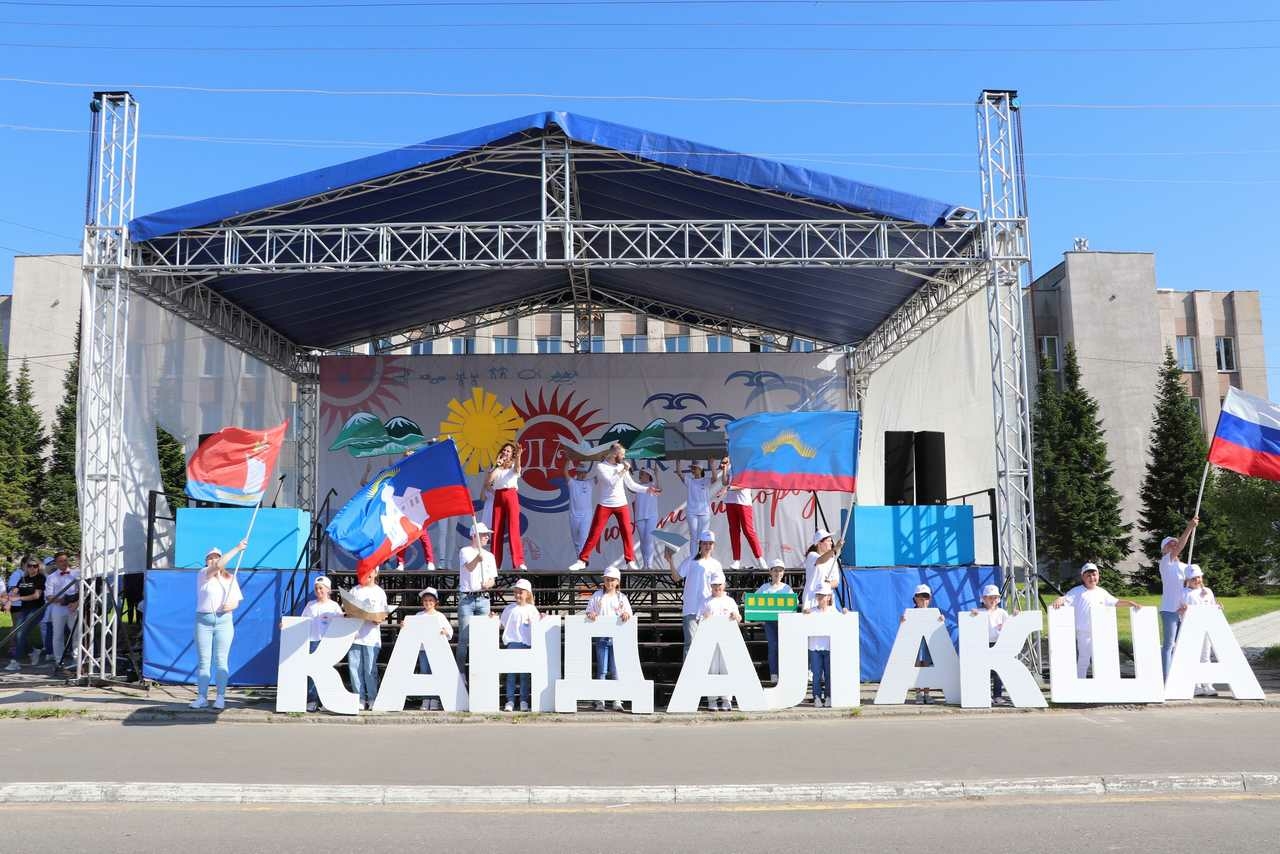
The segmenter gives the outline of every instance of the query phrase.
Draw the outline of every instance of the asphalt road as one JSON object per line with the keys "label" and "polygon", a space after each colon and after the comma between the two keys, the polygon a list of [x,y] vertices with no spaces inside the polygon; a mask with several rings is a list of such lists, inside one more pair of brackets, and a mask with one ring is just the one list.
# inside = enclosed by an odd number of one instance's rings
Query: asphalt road
{"label": "asphalt road", "polygon": [[1098,854],[1109,851],[1207,854],[1275,851],[1280,832],[1280,799],[1243,795],[1164,798],[1114,798],[1091,803],[1078,800],[877,805],[807,805],[788,807],[609,808],[580,810],[522,808],[455,811],[343,807],[239,808],[100,805],[0,807],[0,827],[24,854],[64,854],[69,851],[129,854],[204,849],[245,853],[312,854],[327,851],[441,850],[457,854],[489,854],[494,851],[647,852],[769,852],[773,854],[812,854],[816,851],[874,851],[884,854],[934,852],[1052,852],[1056,854]]}
{"label": "asphalt road", "polygon": [[1159,774],[1280,770],[1280,709],[1227,706],[1011,714],[688,723],[545,723],[483,721],[457,724],[311,725],[301,722],[274,724],[216,724],[194,715],[190,723],[148,724],[79,720],[0,720],[0,773],[5,781],[205,782],[310,784],[597,785],[860,782],[981,779],[1070,775]]}

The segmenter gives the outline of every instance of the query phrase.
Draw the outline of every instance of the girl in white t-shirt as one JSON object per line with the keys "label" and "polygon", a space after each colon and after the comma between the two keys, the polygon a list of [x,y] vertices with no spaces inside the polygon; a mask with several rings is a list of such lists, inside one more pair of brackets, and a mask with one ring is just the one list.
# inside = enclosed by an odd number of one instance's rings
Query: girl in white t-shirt
{"label": "girl in white t-shirt", "polygon": [[[585,616],[588,621],[607,620],[626,622],[632,618],[633,610],[628,598],[620,589],[620,570],[615,567],[609,567],[603,573],[602,588],[594,591],[586,607]],[[612,638],[598,637],[593,639],[593,649],[596,679],[617,679],[616,665]],[[603,711],[605,707],[604,701],[595,701],[595,711]],[[614,710],[622,711],[624,707],[621,701],[614,701]]]}
{"label": "girl in white t-shirt", "polygon": [[805,571],[805,586],[801,604],[803,609],[812,609],[816,607],[816,592],[824,582],[834,590],[841,584],[841,575],[837,556],[842,546],[842,541],[834,539],[829,531],[820,529],[816,531],[803,563]]}
{"label": "girl in white t-shirt", "polygon": [[[634,523],[640,548],[640,563],[644,569],[657,569],[657,541],[655,534],[658,518],[657,494],[648,491],[635,494],[634,505]],[[638,473],[636,480],[642,486],[649,487],[655,482],[651,471],[643,470]]]}
{"label": "girl in white t-shirt", "polygon": [[[190,704],[193,709],[207,708],[207,693],[212,669],[216,685],[215,709],[225,709],[225,697],[229,674],[229,650],[234,638],[233,612],[244,598],[235,575],[227,569],[231,557],[245,549],[247,541],[243,540],[224,555],[219,548],[211,548],[206,556],[206,565],[197,576],[197,606],[195,636],[198,659],[196,699]],[[46,583],[46,590],[52,590],[52,580]]]}
{"label": "girl in white t-shirt", "polygon": [[[437,610],[439,595],[436,588],[429,586],[420,591],[419,596],[422,611],[405,618],[404,622],[417,621],[424,622],[447,640],[453,639],[453,629],[445,615]],[[418,658],[419,673],[428,674],[432,672],[426,650],[420,650]],[[421,706],[422,710],[441,710],[442,706],[439,697],[429,697],[422,700]]]}
{"label": "girl in white t-shirt", "polygon": [[[1009,618],[1009,614],[1000,605],[1000,590],[995,584],[988,584],[982,589],[981,598],[982,610],[987,617],[989,633],[989,645],[993,645],[998,641],[1000,632]],[[999,675],[993,670],[991,674],[991,687],[993,704],[1001,705],[1004,701],[1002,696],[1004,687]],[[971,616],[979,615],[979,609],[971,609]]]}
{"label": "girl in white t-shirt", "polygon": [[[762,624],[767,644],[767,661],[771,681],[776,683],[778,678],[778,622],[765,620]],[[755,592],[759,594],[791,594],[795,591],[782,581],[785,570],[785,562],[780,559],[775,559],[769,569],[770,575],[770,580],[762,584]]]}
{"label": "girl in white t-shirt", "polygon": [[[932,608],[932,595],[930,586],[922,583],[917,586],[913,595],[913,608]],[[922,640],[917,655],[916,667],[928,667],[934,665],[926,642]],[[916,704],[930,704],[930,688],[917,688],[915,696]],[[906,618],[905,611],[899,622],[905,622]],[[939,613],[938,622],[944,622],[943,616]]]}
{"label": "girl in white t-shirt", "polygon": [[679,477],[686,487],[687,493],[685,512],[689,530],[689,543],[698,543],[702,532],[710,528],[710,492],[714,477],[708,474],[701,465],[693,462],[688,469],[679,472]]}
{"label": "girl in white t-shirt", "polygon": [[[526,579],[519,579],[513,587],[514,603],[508,605],[501,613],[502,639],[506,647],[512,649],[527,649],[531,647],[533,625],[542,618],[534,603],[531,583]],[[510,712],[515,711],[517,699],[517,680],[519,689],[519,711],[530,712],[531,682],[529,673],[507,673],[505,683],[507,699],[503,711]]]}
{"label": "girl in white t-shirt", "polygon": [[[1198,565],[1192,564],[1187,567],[1186,588],[1183,592],[1181,605],[1178,611],[1180,621],[1184,618],[1189,608],[1200,607],[1215,607],[1221,609],[1212,591],[1204,585],[1203,572]],[[1217,696],[1216,688],[1210,683],[1198,683],[1193,694],[1197,696]],[[1207,636],[1202,643],[1200,662],[1210,662],[1211,645]]]}
{"label": "girl in white t-shirt", "polygon": [[[736,601],[727,595],[724,573],[718,569],[709,571],[706,576],[706,582],[710,590],[710,596],[706,601],[699,616],[699,623],[714,617],[726,617],[737,623],[741,623],[741,617]],[[713,711],[728,711],[732,709],[731,698],[723,696],[709,700],[709,708]],[[728,672],[721,653],[717,649],[708,672],[712,674],[724,674]]]}
{"label": "girl in white t-shirt", "polygon": [[[830,707],[831,675],[831,661],[830,638],[826,636],[811,636],[808,641],[808,662],[812,680],[813,701],[815,707]],[[823,583],[816,592],[817,608],[805,609],[804,613],[832,613],[833,592],[829,585]]]}
{"label": "girl in white t-shirt", "polygon": [[504,537],[510,540],[512,564],[517,570],[526,570],[520,531],[520,508],[518,494],[518,486],[522,471],[521,463],[522,449],[513,442],[506,442],[500,448],[493,467],[486,477],[483,489],[486,500],[485,512],[490,515],[489,524],[493,531],[493,552],[498,568],[502,565]]}
{"label": "girl in white t-shirt", "polygon": [[[315,598],[307,603],[300,616],[308,618],[312,621],[309,627],[309,640],[310,652],[314,653],[321,640],[324,636],[332,619],[342,616],[342,609],[331,597],[332,583],[328,577],[320,576],[314,580]],[[307,712],[317,711],[319,707],[319,700],[314,681],[308,679]]]}

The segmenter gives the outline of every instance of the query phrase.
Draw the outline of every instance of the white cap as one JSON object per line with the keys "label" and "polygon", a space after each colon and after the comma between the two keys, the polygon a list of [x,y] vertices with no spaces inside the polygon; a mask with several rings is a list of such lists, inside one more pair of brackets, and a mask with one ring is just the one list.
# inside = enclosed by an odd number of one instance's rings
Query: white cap
{"label": "white cap", "polygon": [[927,584],[919,584],[915,589],[913,596],[926,595],[932,596],[932,592],[930,586]]}
{"label": "white cap", "polygon": [[602,578],[611,578],[620,580],[621,576],[620,570],[614,566],[608,566],[602,574]]}
{"label": "white cap", "polygon": [[699,538],[699,542],[707,542],[714,543],[716,539],[714,532],[708,529],[701,532]]}
{"label": "white cap", "polygon": [[1160,547],[1161,552],[1165,551],[1169,545],[1177,542],[1177,537],[1167,536],[1162,539]]}
{"label": "white cap", "polygon": [[1190,564],[1186,576],[1187,579],[1196,578],[1203,578],[1204,573],[1199,565],[1195,564]]}
{"label": "white cap", "polygon": [[519,579],[514,585],[513,589],[517,589],[532,593],[533,591],[531,583],[528,579]]}
{"label": "white cap", "polygon": [[816,590],[816,595],[833,595],[833,590],[828,582],[822,582]]}
{"label": "white cap", "polygon": [[[221,549],[215,546],[209,549],[206,554],[206,558],[210,556],[217,556],[221,557],[223,553]],[[49,558],[46,562],[46,564],[52,562],[53,558]]]}
{"label": "white cap", "polygon": [[483,522],[478,522],[473,526],[472,535],[473,537],[477,535],[486,534],[492,534],[492,530]]}
{"label": "white cap", "polygon": [[439,594],[435,587],[428,586],[420,591],[418,595],[419,599],[429,595],[439,600]]}
{"label": "white cap", "polygon": [[708,586],[715,585],[725,585],[725,576],[722,571],[713,569],[706,573],[706,582]]}
{"label": "white cap", "polygon": [[332,581],[326,576],[320,576],[313,580],[313,586],[323,586],[332,589]]}
{"label": "white cap", "polygon": [[1098,567],[1094,563],[1090,562],[1086,562],[1080,569],[1081,576],[1087,572],[1099,572]]}
{"label": "white cap", "polygon": [[811,545],[816,545],[824,539],[832,537],[831,532],[824,529],[818,529],[815,533],[812,540]]}
{"label": "white cap", "polygon": [[981,594],[983,598],[990,596],[1000,597],[1000,590],[995,584],[988,584],[983,587]]}
{"label": "white cap", "polygon": [[784,560],[780,558],[775,558],[770,565],[770,568],[786,568],[786,564]]}

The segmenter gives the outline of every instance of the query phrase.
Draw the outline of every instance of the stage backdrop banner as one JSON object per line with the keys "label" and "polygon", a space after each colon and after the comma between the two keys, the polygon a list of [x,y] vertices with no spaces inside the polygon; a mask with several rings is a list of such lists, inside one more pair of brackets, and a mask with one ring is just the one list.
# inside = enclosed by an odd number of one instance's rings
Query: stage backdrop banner
{"label": "stage backdrop banner", "polygon": [[[533,568],[565,568],[576,559],[571,540],[561,441],[597,445],[616,440],[638,451],[662,441],[664,424],[674,424],[686,431],[720,430],[737,418],[758,413],[848,409],[843,355],[816,353],[717,353],[451,356],[351,356],[320,359],[321,422],[319,481],[321,494],[334,488],[340,504],[382,467],[429,438],[450,436],[456,441],[478,514],[482,481],[503,441],[517,441],[523,450],[524,468],[519,490],[522,511],[521,526],[527,565]],[[815,525],[816,509],[810,492],[756,491],[753,517],[767,560],[780,557],[790,566],[799,566]],[[636,458],[635,467],[652,471],[664,491],[659,497],[659,529],[687,535],[683,511],[686,493],[670,462]],[[429,527],[438,564],[455,570],[470,519],[450,519]],[[611,524],[592,567],[602,567],[621,558],[621,544]],[[730,560],[723,504],[714,502],[712,523],[726,564]],[[822,493],[822,508],[833,525],[849,497]],[[418,547],[407,556],[410,569],[423,563]]]}
{"label": "stage backdrop banner", "polygon": [[933,596],[932,607],[939,609],[946,619],[948,632],[953,643],[958,643],[957,612],[980,607],[980,589],[987,584],[1002,585],[1002,574],[997,566],[968,566],[964,567],[906,567],[844,570],[841,587],[843,591],[842,606],[859,613],[860,635],[860,676],[862,681],[877,682],[881,679],[897,634],[903,612],[913,606],[912,597],[917,584],[930,584]]}

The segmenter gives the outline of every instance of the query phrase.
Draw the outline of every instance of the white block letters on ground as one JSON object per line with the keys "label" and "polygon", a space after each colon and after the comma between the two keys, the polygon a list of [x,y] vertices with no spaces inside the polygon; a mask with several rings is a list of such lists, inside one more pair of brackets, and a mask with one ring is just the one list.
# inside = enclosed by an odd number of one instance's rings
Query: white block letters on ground
{"label": "white block letters on ground", "polygon": [[554,712],[555,683],[560,679],[561,616],[549,616],[531,625],[531,645],[529,649],[499,648],[500,621],[493,618],[476,618],[470,622],[469,656],[469,679],[471,712],[497,712],[499,708],[498,675],[509,673],[528,673],[531,677],[531,707],[533,711]]}
{"label": "white block letters on ground", "polygon": [[1033,674],[1018,657],[1031,634],[1041,630],[1043,617],[1040,611],[1022,613],[1006,620],[994,645],[989,643],[989,622],[986,614],[981,611],[972,616],[967,610],[958,614],[959,632],[959,657],[961,706],[968,708],[989,708],[992,703],[990,675],[993,670],[998,674],[1014,707],[1043,707],[1047,704]]}
{"label": "white block letters on ground", "polygon": [[799,705],[804,701],[807,692],[808,642],[809,637],[829,636],[831,649],[831,679],[830,700],[833,708],[852,708],[860,705],[860,655],[858,614],[853,612],[843,613],[833,611],[823,614],[784,613],[779,615],[778,625],[779,663],[778,685],[763,690],[765,706],[770,710],[780,710]]}
{"label": "white block letters on ground", "polygon": [[314,654],[309,651],[310,618],[285,617],[282,621],[277,688],[276,711],[281,712],[305,712],[308,677],[315,681],[320,703],[329,711],[341,714],[357,714],[359,707],[358,696],[346,690],[334,666],[347,654],[362,621],[345,617],[332,619]]}
{"label": "white block letters on ground", "polygon": [[[762,687],[737,623],[727,617],[717,616],[698,623],[689,653],[682,667],[667,709],[668,712],[696,712],[702,697],[734,697],[743,711],[762,711],[766,709]],[[712,660],[718,649],[721,654],[726,674],[709,674]]]}
{"label": "white block letters on ground", "polygon": [[[403,711],[408,696],[421,697],[439,696],[444,711],[468,710],[468,693],[447,640],[440,633],[439,628],[423,620],[406,620],[400,629],[373,705],[373,711]],[[418,654],[422,649],[426,652],[431,674],[417,673]]]}
{"label": "white block letters on ground", "polygon": [[[617,617],[602,618],[589,622],[584,615],[573,615],[565,618],[564,640],[565,648],[564,677],[555,683],[555,712],[576,712],[578,701],[630,701],[632,713],[652,714],[654,708],[654,682],[644,678],[639,656],[637,620],[620,621]],[[594,680],[592,664],[593,638],[612,638],[617,680]]]}
{"label": "white block letters on ground", "polygon": [[[1166,699],[1191,699],[1196,683],[1227,684],[1236,699],[1264,699],[1264,693],[1230,628],[1222,610],[1211,607],[1187,608],[1179,631],[1164,695]],[[1218,660],[1201,663],[1200,658],[1206,637],[1211,645],[1211,657]]]}
{"label": "white block letters on ground", "polygon": [[[901,623],[874,701],[875,705],[904,704],[908,690],[915,688],[934,688],[942,690],[948,703],[959,703],[960,695],[958,657],[938,609],[911,608],[904,612],[905,620]],[[926,644],[933,662],[932,666],[916,667],[919,648],[922,641]]]}
{"label": "white block letters on ground", "polygon": [[[1091,637],[1077,638],[1074,607],[1065,607],[1049,609],[1050,676],[1052,700],[1057,703],[1158,703],[1164,699],[1164,691],[1156,608],[1125,609],[1131,616],[1135,676],[1129,680],[1120,677],[1117,631],[1117,607],[1093,606],[1091,613]],[[1092,651],[1092,678],[1082,679],[1077,674],[1077,646],[1082,657]]]}

